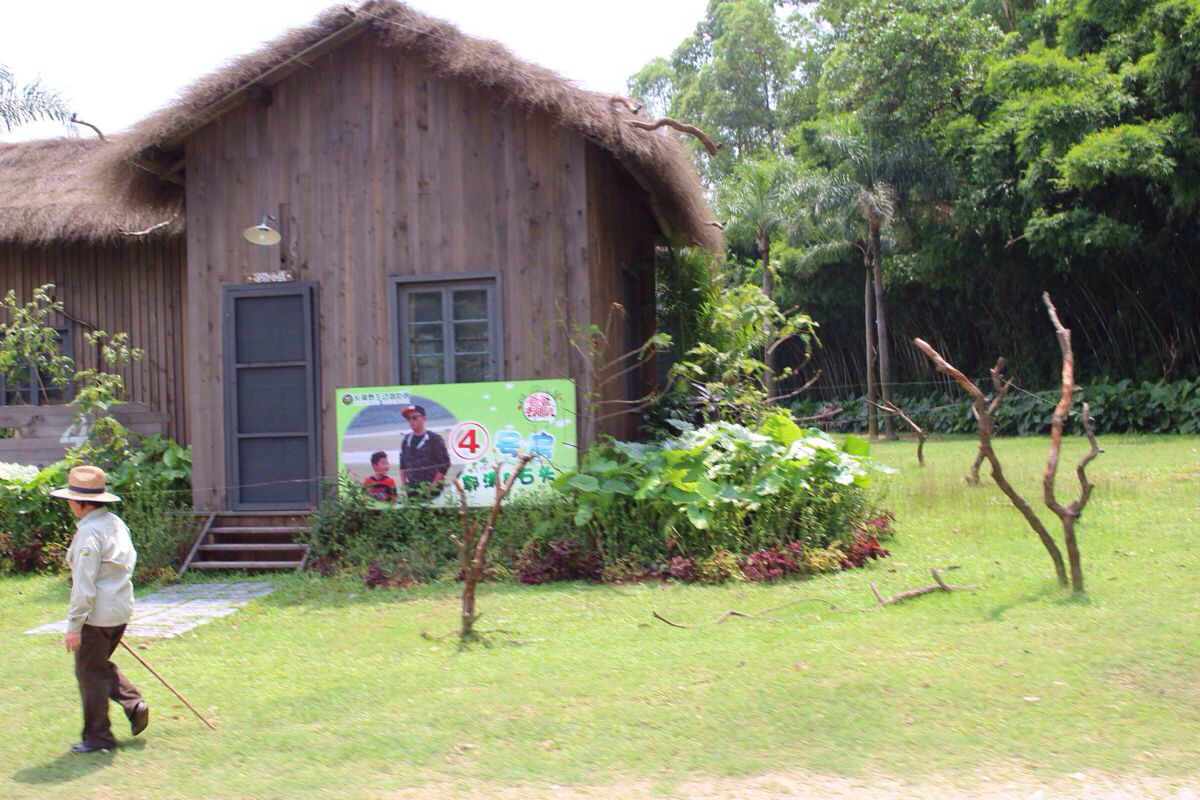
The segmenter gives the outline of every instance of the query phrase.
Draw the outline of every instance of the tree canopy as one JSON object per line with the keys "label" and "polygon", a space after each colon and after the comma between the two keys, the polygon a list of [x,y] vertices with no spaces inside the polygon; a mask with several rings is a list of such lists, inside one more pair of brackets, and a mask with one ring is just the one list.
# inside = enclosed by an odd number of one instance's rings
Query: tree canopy
{"label": "tree canopy", "polygon": [[[1178,378],[1200,374],[1200,251],[1195,220],[1200,187],[1200,0],[711,0],[695,31],[671,55],[655,59],[630,79],[630,92],[650,102],[654,110],[694,122],[726,145],[715,158],[695,152],[729,228],[730,265],[765,259],[778,280],[767,286],[780,303],[801,305],[822,325],[824,383],[829,394],[859,394],[876,371],[882,384],[933,380],[928,368],[907,342],[919,335],[955,353],[961,367],[978,376],[1002,353],[1020,384],[1053,384],[1058,361],[1047,343],[1038,297],[1048,289],[1075,331],[1079,356],[1095,380]],[[862,280],[864,263],[882,279],[873,308]],[[788,175],[752,201],[753,176]]]}

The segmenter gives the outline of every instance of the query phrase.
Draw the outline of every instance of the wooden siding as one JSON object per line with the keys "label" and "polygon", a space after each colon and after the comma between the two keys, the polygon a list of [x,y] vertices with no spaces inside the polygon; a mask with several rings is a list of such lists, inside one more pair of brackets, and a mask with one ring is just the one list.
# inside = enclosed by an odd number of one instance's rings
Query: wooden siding
{"label": "wooden siding", "polygon": [[168,414],[167,434],[185,444],[189,434],[183,392],[185,359],[192,354],[183,337],[183,285],[185,248],[182,241],[152,241],[107,245],[76,243],[38,247],[0,242],[0,294],[14,288],[20,301],[29,301],[34,288],[52,282],[57,288],[56,294],[70,317],[71,349],[77,368],[97,367],[98,351],[84,342],[84,332],[90,328],[129,333],[131,344],[146,351],[143,360],[123,369],[127,400]]}
{"label": "wooden siding", "polygon": [[[607,351],[599,361],[606,364],[643,344],[655,331],[654,250],[658,229],[643,193],[628,172],[610,155],[596,145],[587,144],[588,251],[592,323],[607,333]],[[595,391],[599,399],[597,433],[628,439],[636,436],[639,417],[632,413],[617,413],[630,406],[620,403],[643,396],[653,388],[655,377],[653,361],[625,375],[617,374],[637,363],[630,359],[609,370]]]}
{"label": "wooden siding", "polygon": [[[206,434],[193,442],[194,483],[198,508],[223,504],[224,466],[220,285],[241,282],[243,273],[287,268],[318,285],[320,403],[324,474],[335,473],[336,444],[331,397],[336,386],[393,384],[388,277],[496,272],[500,274],[505,379],[580,376],[579,359],[570,346],[568,332],[576,322],[586,324],[607,311],[611,287],[588,272],[638,260],[627,254],[645,245],[644,223],[610,224],[640,213],[615,194],[628,190],[629,181],[604,171],[602,153],[587,157],[585,140],[542,115],[505,105],[484,89],[440,79],[399,51],[386,49],[363,35],[278,84],[269,108],[239,107],[195,133],[186,141],[188,229],[188,336],[192,352],[187,385],[192,426],[203,426]],[[266,214],[279,214],[283,245],[257,248],[240,239],[241,230]],[[610,250],[587,231],[591,223],[602,225],[610,237],[633,230],[635,240]],[[589,165],[595,166],[595,189],[588,188]],[[590,298],[597,290],[606,298],[597,307]]]}

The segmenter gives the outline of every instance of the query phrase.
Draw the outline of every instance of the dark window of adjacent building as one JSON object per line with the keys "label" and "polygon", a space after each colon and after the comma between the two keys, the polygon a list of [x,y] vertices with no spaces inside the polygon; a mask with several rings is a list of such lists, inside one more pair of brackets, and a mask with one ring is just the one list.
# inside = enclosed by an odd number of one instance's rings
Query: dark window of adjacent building
{"label": "dark window of adjacent building", "polygon": [[[60,405],[69,402],[72,397],[70,382],[63,384],[56,383],[47,375],[43,373],[38,381],[32,365],[22,368],[22,378],[5,380],[4,376],[0,374],[0,405]],[[68,327],[55,327],[60,353],[72,357],[70,332]]]}
{"label": "dark window of adjacent building", "polygon": [[394,342],[397,382],[403,385],[452,383],[498,380],[502,349],[497,282],[495,276],[472,276],[461,278],[419,279],[393,278],[394,298]]}

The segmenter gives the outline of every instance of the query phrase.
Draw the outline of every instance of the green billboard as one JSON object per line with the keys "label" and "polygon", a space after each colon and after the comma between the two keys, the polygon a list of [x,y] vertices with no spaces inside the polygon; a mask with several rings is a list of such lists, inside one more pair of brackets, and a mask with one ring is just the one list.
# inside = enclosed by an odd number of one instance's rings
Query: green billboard
{"label": "green billboard", "polygon": [[569,379],[536,380],[402,386],[336,388],[335,393],[338,463],[352,483],[383,503],[406,497],[442,506],[457,505],[459,501],[451,482],[457,478],[465,490],[469,506],[486,506],[494,502],[496,479],[503,481],[511,474],[521,452],[535,455],[513,483],[513,496],[529,495],[550,489],[548,485],[560,472],[576,468],[577,458],[575,387]]}

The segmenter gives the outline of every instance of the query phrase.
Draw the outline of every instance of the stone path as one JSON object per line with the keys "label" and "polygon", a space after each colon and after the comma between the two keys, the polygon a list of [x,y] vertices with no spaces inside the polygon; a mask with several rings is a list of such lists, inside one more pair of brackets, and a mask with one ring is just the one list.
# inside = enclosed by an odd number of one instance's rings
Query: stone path
{"label": "stone path", "polygon": [[[126,637],[174,637],[212,620],[231,614],[252,600],[270,593],[273,587],[271,583],[263,581],[245,581],[232,583],[202,583],[181,585],[136,597],[132,620],[125,632]],[[30,634],[66,633],[66,619],[39,626],[26,632]]]}

